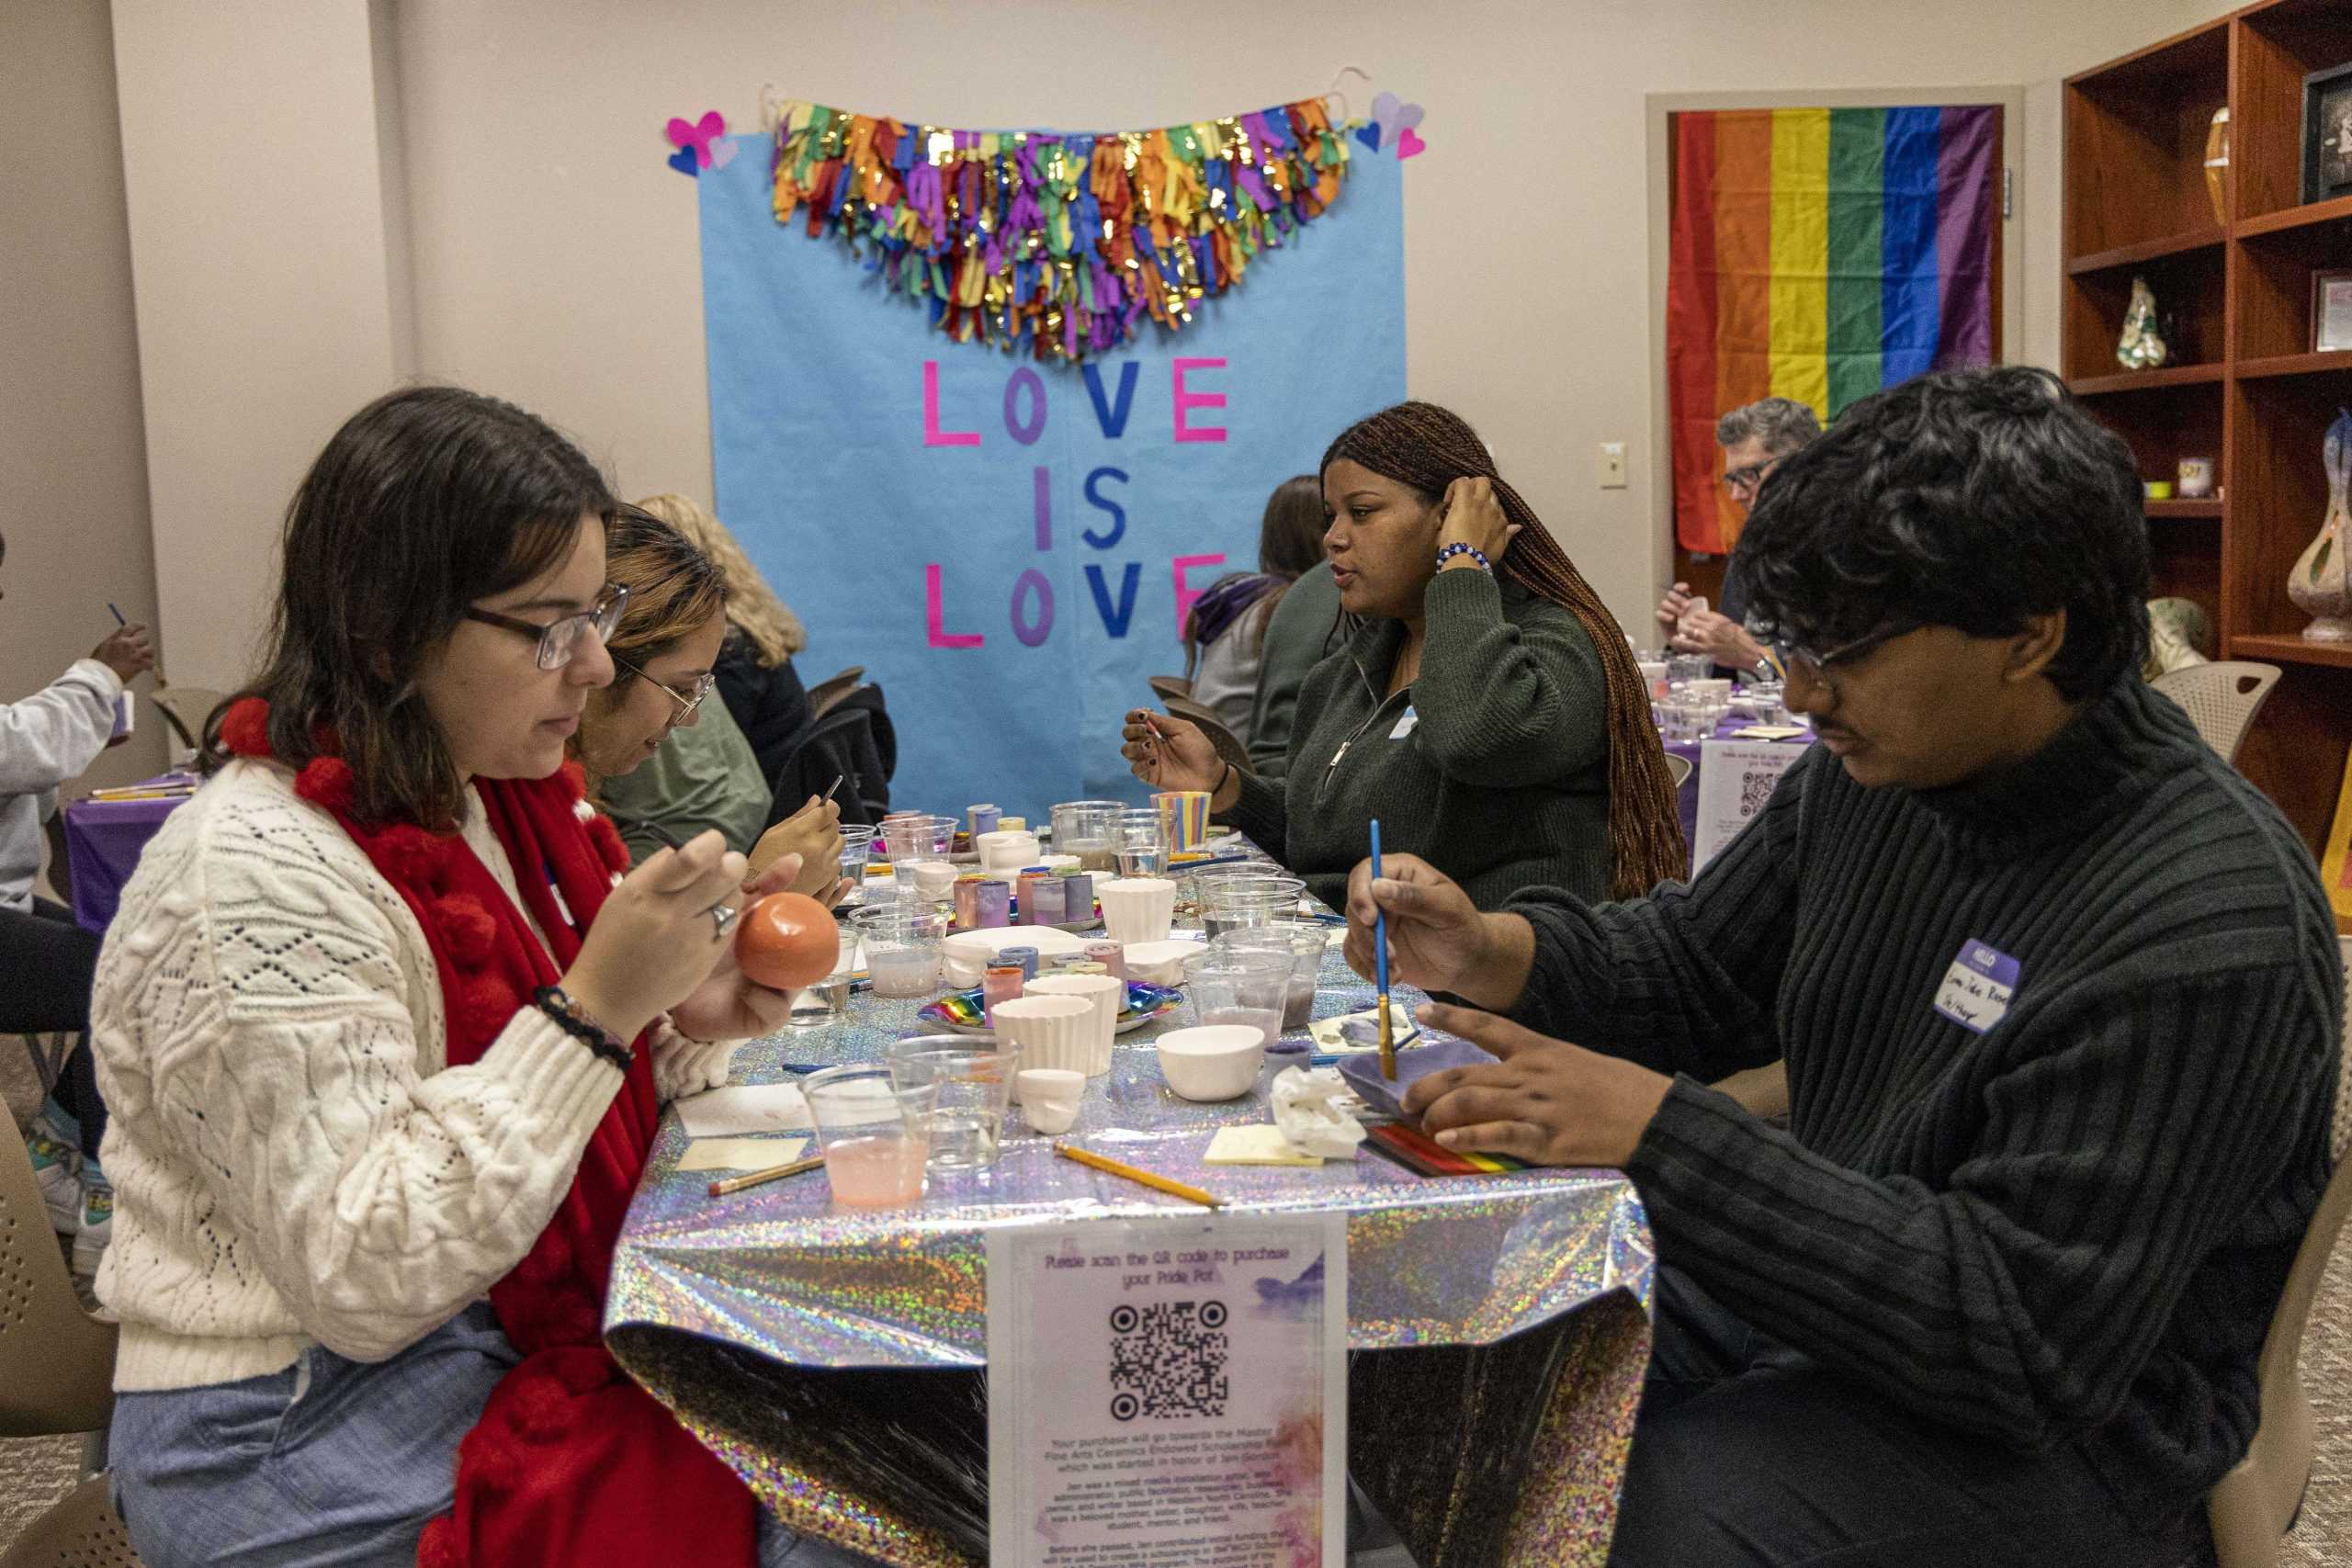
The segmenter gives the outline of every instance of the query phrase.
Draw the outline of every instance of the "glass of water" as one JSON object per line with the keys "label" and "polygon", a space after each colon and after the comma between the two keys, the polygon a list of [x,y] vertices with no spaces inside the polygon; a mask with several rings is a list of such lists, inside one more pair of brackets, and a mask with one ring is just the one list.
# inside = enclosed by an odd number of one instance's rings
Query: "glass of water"
{"label": "glass of water", "polygon": [[997,1160],[1018,1055],[975,1044],[958,1036],[925,1036],[901,1042],[889,1052],[888,1062],[894,1079],[907,1085],[934,1084],[937,1096],[928,1112],[929,1166],[932,1170],[978,1169],[992,1166]]}
{"label": "glass of water", "polygon": [[1163,877],[1167,874],[1170,852],[1163,825],[1157,810],[1125,810],[1112,824],[1112,839],[1121,877]]}

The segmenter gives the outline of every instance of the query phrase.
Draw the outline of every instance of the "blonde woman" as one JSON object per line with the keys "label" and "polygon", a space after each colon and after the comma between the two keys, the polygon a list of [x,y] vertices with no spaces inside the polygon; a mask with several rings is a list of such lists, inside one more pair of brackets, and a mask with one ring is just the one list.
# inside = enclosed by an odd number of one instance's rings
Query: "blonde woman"
{"label": "blonde woman", "polygon": [[648,497],[638,505],[678,531],[714,565],[725,583],[727,633],[715,667],[718,694],[752,748],[764,778],[774,781],[813,717],[806,690],[790,660],[808,643],[804,626],[775,593],[718,519],[696,502],[675,493]]}
{"label": "blonde woman", "polygon": [[763,868],[786,852],[800,853],[806,869],[796,887],[819,897],[829,891],[841,848],[836,809],[824,802],[763,833],[771,797],[767,776],[723,704],[708,704],[727,629],[728,585],[716,566],[684,536],[644,510],[617,513],[607,531],[607,573],[631,595],[607,647],[615,666],[615,680],[588,701],[572,749],[587,772],[591,792],[615,818],[636,860],[647,858],[668,838],[682,840],[713,828]]}

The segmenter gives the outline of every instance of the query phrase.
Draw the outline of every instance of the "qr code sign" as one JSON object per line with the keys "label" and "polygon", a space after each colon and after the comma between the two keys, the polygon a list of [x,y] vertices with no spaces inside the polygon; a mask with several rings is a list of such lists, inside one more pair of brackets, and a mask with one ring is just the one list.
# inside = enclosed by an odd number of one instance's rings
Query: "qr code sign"
{"label": "qr code sign", "polygon": [[1226,1371],[1228,1338],[1224,1329],[1228,1311],[1221,1301],[1117,1305],[1111,1314],[1110,1375],[1114,1393],[1110,1412],[1121,1422],[1142,1416],[1163,1419],[1195,1416],[1223,1417],[1229,1386]]}
{"label": "qr code sign", "polygon": [[1753,817],[1767,804],[1777,784],[1780,774],[1775,771],[1749,769],[1742,771],[1740,785],[1738,813],[1742,819]]}

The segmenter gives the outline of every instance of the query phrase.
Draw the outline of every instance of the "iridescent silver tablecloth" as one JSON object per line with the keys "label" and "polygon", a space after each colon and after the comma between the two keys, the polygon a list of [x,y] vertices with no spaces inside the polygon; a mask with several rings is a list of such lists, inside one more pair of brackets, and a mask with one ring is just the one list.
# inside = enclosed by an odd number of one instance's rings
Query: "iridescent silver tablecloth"
{"label": "iridescent silver tablecloth", "polygon": [[[971,1562],[948,1538],[827,1483],[823,1455],[790,1451],[729,1382],[667,1342],[683,1334],[785,1369],[980,1369],[986,1358],[985,1232],[990,1227],[1199,1211],[1192,1204],[1052,1156],[1048,1140],[1028,1134],[1014,1112],[1000,1162],[986,1172],[934,1177],[921,1206],[897,1211],[833,1212],[821,1171],[713,1200],[709,1172],[675,1170],[689,1139],[670,1114],[616,1252],[605,1327],[621,1359],[791,1523],[902,1565]],[[1176,1099],[1159,1080],[1153,1036],[1192,1021],[1186,1011],[1119,1037],[1113,1073],[1091,1083],[1071,1141],[1212,1190],[1241,1213],[1341,1209],[1348,1214],[1351,1349],[1494,1346],[1547,1325],[1556,1344],[1526,1420],[1534,1450],[1503,1562],[1552,1563],[1602,1561],[1645,1354],[1652,1247],[1637,1195],[1621,1172],[1559,1170],[1423,1179],[1371,1153],[1317,1168],[1207,1166],[1201,1157],[1217,1126],[1270,1120],[1265,1082],[1243,1100],[1201,1106]],[[738,1052],[736,1082],[776,1082],[795,1065],[876,1060],[892,1041],[922,1032],[917,1004],[859,996],[835,1025],[762,1039]],[[1374,989],[1348,970],[1335,945],[1328,953],[1314,1016],[1328,1019],[1370,1007]],[[1460,1506],[1436,1505],[1434,1517],[1398,1520],[1424,1562],[1474,1560],[1443,1549]],[[1577,1313],[1611,1298],[1634,1310]],[[1399,986],[1394,995],[1409,1007],[1424,998]]]}

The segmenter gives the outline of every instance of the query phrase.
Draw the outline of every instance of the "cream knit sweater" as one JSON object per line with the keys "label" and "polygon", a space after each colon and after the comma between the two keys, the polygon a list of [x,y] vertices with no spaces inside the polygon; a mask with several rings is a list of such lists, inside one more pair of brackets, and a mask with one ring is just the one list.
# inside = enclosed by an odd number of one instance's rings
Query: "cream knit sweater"
{"label": "cream knit sweater", "polygon": [[[293,794],[291,773],[274,764],[236,761],[172,815],[147,848],[101,948],[91,1013],[100,1089],[111,1113],[102,1157],[118,1196],[112,1235],[96,1277],[97,1294],[122,1320],[115,1386],[135,1392],[232,1382],[284,1369],[313,1342],[356,1360],[387,1359],[483,1295],[531,1247],[566,1192],[587,1139],[619,1087],[622,1076],[536,1010],[523,1010],[472,1066],[447,1067],[442,998],[425,936],[398,895],[330,816]],[[662,1022],[652,1033],[653,1068],[662,1100],[724,1083],[734,1043],[689,1041]],[[475,799],[464,834],[513,898],[514,873]]]}

